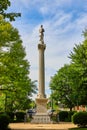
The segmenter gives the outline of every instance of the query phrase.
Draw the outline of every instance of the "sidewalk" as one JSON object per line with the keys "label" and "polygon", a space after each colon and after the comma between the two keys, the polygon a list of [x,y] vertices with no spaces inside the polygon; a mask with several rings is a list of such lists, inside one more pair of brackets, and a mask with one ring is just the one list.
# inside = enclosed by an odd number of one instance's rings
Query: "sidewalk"
{"label": "sidewalk", "polygon": [[66,123],[52,124],[37,124],[23,123],[12,123],[8,126],[12,129],[10,130],[68,130],[69,128],[73,128],[77,127],[77,126],[71,123]]}

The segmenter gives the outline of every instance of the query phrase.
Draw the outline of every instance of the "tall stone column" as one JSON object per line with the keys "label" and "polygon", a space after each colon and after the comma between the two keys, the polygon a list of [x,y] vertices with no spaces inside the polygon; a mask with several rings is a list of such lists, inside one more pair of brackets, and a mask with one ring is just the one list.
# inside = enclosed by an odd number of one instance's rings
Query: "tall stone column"
{"label": "tall stone column", "polygon": [[43,26],[42,24],[39,30],[39,37],[40,37],[38,46],[39,56],[39,74],[38,85],[39,83],[38,89],[38,93],[37,98],[45,98],[46,97],[45,92],[45,64],[44,60],[45,62],[44,56],[44,52],[46,48],[46,45],[44,43],[44,31],[45,31],[43,27]]}
{"label": "tall stone column", "polygon": [[46,46],[47,45],[40,43],[42,44],[38,44],[39,56],[39,79],[38,84],[39,82],[39,87],[38,92],[39,90],[38,94],[38,98],[45,98],[46,97],[45,92],[45,68],[44,57],[44,53]]}

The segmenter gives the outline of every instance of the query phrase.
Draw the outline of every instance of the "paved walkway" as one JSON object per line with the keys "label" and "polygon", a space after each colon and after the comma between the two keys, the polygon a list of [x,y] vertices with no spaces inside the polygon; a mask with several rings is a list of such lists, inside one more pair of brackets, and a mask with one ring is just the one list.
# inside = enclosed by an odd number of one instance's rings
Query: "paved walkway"
{"label": "paved walkway", "polygon": [[71,123],[66,123],[52,124],[37,124],[23,123],[12,123],[8,126],[13,130],[68,130],[69,128],[73,128],[77,127],[77,126]]}

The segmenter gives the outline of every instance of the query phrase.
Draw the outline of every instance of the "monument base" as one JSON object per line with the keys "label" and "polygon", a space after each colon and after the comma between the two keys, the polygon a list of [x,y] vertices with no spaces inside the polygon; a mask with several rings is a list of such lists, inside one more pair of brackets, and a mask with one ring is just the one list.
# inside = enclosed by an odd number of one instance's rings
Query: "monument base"
{"label": "monument base", "polygon": [[38,114],[34,115],[32,120],[31,123],[42,124],[49,124],[53,122],[51,121],[49,116],[47,115],[36,115]]}
{"label": "monument base", "polygon": [[36,98],[36,104],[37,108],[36,112],[37,110],[37,115],[44,115],[45,114],[46,116],[47,112],[47,103],[48,99],[44,98]]}
{"label": "monument base", "polygon": [[33,123],[42,124],[40,123],[45,124],[52,123],[52,120],[51,122],[50,117],[47,112],[47,103],[48,99],[44,98],[36,98],[36,100],[37,110],[35,111],[37,111],[36,114],[37,115],[34,115],[32,120],[31,123]]}

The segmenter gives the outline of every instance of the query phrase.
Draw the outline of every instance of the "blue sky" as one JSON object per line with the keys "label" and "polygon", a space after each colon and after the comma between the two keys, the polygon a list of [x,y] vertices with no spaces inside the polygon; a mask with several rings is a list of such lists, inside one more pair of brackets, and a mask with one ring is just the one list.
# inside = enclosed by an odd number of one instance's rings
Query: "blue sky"
{"label": "blue sky", "polygon": [[[11,6],[8,10],[8,11],[15,12],[19,12],[21,13],[21,17],[16,19],[16,21],[11,23],[15,26],[14,27],[18,28],[20,34],[23,41],[23,45],[26,49],[27,59],[30,63],[30,76],[32,80],[38,80],[38,50],[37,46],[39,42],[39,31],[38,31],[41,24],[44,26],[45,32],[44,40],[46,45],[45,56],[45,84],[46,94],[48,97],[50,93],[49,84],[51,75],[52,76],[65,64],[70,63],[70,59],[68,58],[69,54],[72,50],[75,44],[77,44],[83,40],[82,33],[82,32],[87,26],[87,0],[10,0],[11,2]],[[36,96],[35,94],[34,97]]]}

